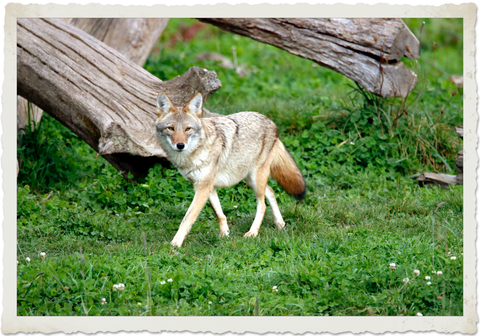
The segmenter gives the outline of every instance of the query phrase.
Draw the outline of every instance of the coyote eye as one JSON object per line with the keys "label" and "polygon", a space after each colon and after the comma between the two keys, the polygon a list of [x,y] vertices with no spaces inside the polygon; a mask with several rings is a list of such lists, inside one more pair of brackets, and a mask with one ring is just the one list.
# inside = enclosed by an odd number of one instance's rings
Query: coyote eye
{"label": "coyote eye", "polygon": [[192,127],[187,127],[185,130],[185,131],[189,131],[192,130]]}
{"label": "coyote eye", "polygon": [[174,128],[172,127],[167,127],[167,130],[172,131],[174,131]]}

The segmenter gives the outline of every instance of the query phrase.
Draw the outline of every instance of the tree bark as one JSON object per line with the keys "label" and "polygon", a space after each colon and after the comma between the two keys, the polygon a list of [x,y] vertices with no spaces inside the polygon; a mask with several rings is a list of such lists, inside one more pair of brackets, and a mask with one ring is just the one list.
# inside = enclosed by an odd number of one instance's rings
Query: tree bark
{"label": "tree bark", "polygon": [[39,19],[25,18],[17,20],[17,90],[19,94],[50,114],[75,133],[119,170],[132,173],[136,177],[145,175],[155,162],[167,163],[161,159],[167,157],[153,133],[156,116],[156,97],[160,91],[165,91],[176,106],[181,106],[191,99],[196,92],[201,92],[205,100],[222,85],[215,73],[204,69],[193,67],[183,75],[168,81],[163,82],[123,56],[118,52],[90,35],[60,19]]}
{"label": "tree bark", "polygon": [[19,134],[25,130],[30,123],[30,127],[31,131],[40,120],[43,114],[43,111],[33,104],[30,104],[30,107],[28,106],[29,102],[25,99],[20,96],[17,96],[17,134]]}
{"label": "tree bark", "polygon": [[436,185],[440,186],[443,189],[448,189],[450,185],[459,185],[463,184],[463,175],[461,179],[458,179],[456,175],[441,174],[433,173],[423,173],[422,175],[416,178],[419,183],[420,187],[430,187]]}
{"label": "tree bark", "polygon": [[[119,52],[124,56],[140,66],[143,66],[152,48],[161,35],[168,22],[169,18],[66,18],[64,20],[96,38]],[[43,111],[31,103],[30,116],[28,114],[28,101],[19,96],[17,100],[17,133],[19,133],[29,124],[29,117],[37,124],[42,119]]]}
{"label": "tree bark", "polygon": [[261,18],[202,18],[198,20],[215,25],[224,30],[246,36],[261,42],[270,44],[296,55],[306,58],[340,73],[360,84],[367,90],[383,97],[395,96],[406,97],[414,87],[417,79],[415,74],[399,61],[404,55],[410,58],[419,58],[419,42],[406,26],[401,19],[385,19],[379,18],[369,19],[361,18],[351,19],[331,18],[327,19],[291,18],[284,19],[274,18],[265,19]]}
{"label": "tree bark", "polygon": [[69,23],[91,35],[121,53],[125,58],[129,59],[140,66],[143,66],[151,50],[161,35],[169,20],[168,18],[70,18],[65,20]]}

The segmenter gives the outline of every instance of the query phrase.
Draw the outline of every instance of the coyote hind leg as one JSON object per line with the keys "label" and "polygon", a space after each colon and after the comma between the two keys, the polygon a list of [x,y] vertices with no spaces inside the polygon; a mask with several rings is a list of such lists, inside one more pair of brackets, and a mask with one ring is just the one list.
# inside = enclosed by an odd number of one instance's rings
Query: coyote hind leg
{"label": "coyote hind leg", "polygon": [[208,198],[209,202],[215,213],[217,217],[220,230],[220,235],[223,236],[228,236],[229,234],[229,229],[226,218],[222,210],[220,202],[215,188],[213,188]]}
{"label": "coyote hind leg", "polygon": [[255,175],[254,180],[249,175],[245,180],[248,186],[253,189],[257,200],[257,208],[256,215],[254,221],[251,226],[249,231],[243,237],[255,237],[258,235],[259,229],[262,223],[266,209],[265,200],[266,188],[268,180],[269,174],[269,170],[265,169],[259,169]]}
{"label": "coyote hind leg", "polygon": [[275,195],[272,188],[271,187],[267,185],[266,188],[265,195],[269,203],[272,210],[273,215],[275,224],[278,229],[282,229],[285,227],[285,223],[283,219],[277,203]]}

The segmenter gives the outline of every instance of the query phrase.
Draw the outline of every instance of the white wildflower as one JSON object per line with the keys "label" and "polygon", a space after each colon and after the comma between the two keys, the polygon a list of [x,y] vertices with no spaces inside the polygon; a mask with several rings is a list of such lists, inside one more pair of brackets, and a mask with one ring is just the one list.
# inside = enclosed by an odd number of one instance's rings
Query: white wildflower
{"label": "white wildflower", "polygon": [[118,284],[118,289],[122,291],[125,289],[125,285],[123,283],[119,283],[121,284]]}
{"label": "white wildflower", "polygon": [[418,316],[423,316],[423,314],[419,312],[415,315]]}
{"label": "white wildflower", "polygon": [[432,278],[429,276],[425,276],[425,280],[429,280]]}
{"label": "white wildflower", "polygon": [[457,257],[453,256],[449,259],[454,260],[456,260],[456,258]]}
{"label": "white wildflower", "polygon": [[417,276],[418,276],[420,275],[420,271],[417,269],[412,272]]}
{"label": "white wildflower", "polygon": [[113,291],[117,291],[119,287],[119,285],[118,284],[114,284],[113,287]]}
{"label": "white wildflower", "polygon": [[31,259],[28,257],[27,257],[24,259],[28,262],[30,262]]}
{"label": "white wildflower", "polygon": [[101,299],[101,304],[103,305],[107,303],[106,299],[104,298]]}
{"label": "white wildflower", "polygon": [[404,278],[403,281],[404,283],[408,283],[409,282],[409,278],[407,277],[408,278]]}
{"label": "white wildflower", "polygon": [[167,282],[164,281],[161,281],[160,284],[163,285]]}
{"label": "white wildflower", "polygon": [[435,273],[439,276],[440,276],[444,273],[442,271],[438,271]]}
{"label": "white wildflower", "polygon": [[396,264],[394,263],[390,263],[389,268],[393,270],[397,269],[396,268]]}
{"label": "white wildflower", "polygon": [[425,284],[428,285],[430,286],[432,283],[429,281]]}
{"label": "white wildflower", "polygon": [[212,301],[209,301],[208,304],[211,305],[212,303]]}
{"label": "white wildflower", "polygon": [[174,279],[170,278],[166,281],[169,282],[173,282],[173,280]]}
{"label": "white wildflower", "polygon": [[140,302],[138,302],[137,305],[141,306],[143,304]]}
{"label": "white wildflower", "polygon": [[236,205],[232,207],[235,209],[237,209],[239,207]]}
{"label": "white wildflower", "polygon": [[277,286],[273,286],[272,288],[273,292],[278,292],[278,290]]}
{"label": "white wildflower", "polygon": [[44,252],[40,252],[40,255],[42,259],[45,259],[46,255],[46,253]]}

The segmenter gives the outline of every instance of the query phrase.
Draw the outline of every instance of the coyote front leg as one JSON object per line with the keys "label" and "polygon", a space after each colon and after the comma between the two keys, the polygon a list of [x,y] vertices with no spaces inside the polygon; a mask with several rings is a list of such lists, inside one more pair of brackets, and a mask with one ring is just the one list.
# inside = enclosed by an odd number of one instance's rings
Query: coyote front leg
{"label": "coyote front leg", "polygon": [[220,235],[223,236],[228,236],[229,234],[229,230],[226,218],[222,210],[220,202],[215,188],[213,188],[213,189],[209,195],[209,201],[217,217],[220,230]]}
{"label": "coyote front leg", "polygon": [[205,204],[213,187],[213,183],[202,183],[202,185],[197,188],[195,188],[196,190],[194,198],[185,216],[184,217],[176,234],[171,242],[171,245],[181,247],[182,243],[186,236],[189,232],[198,215]]}

